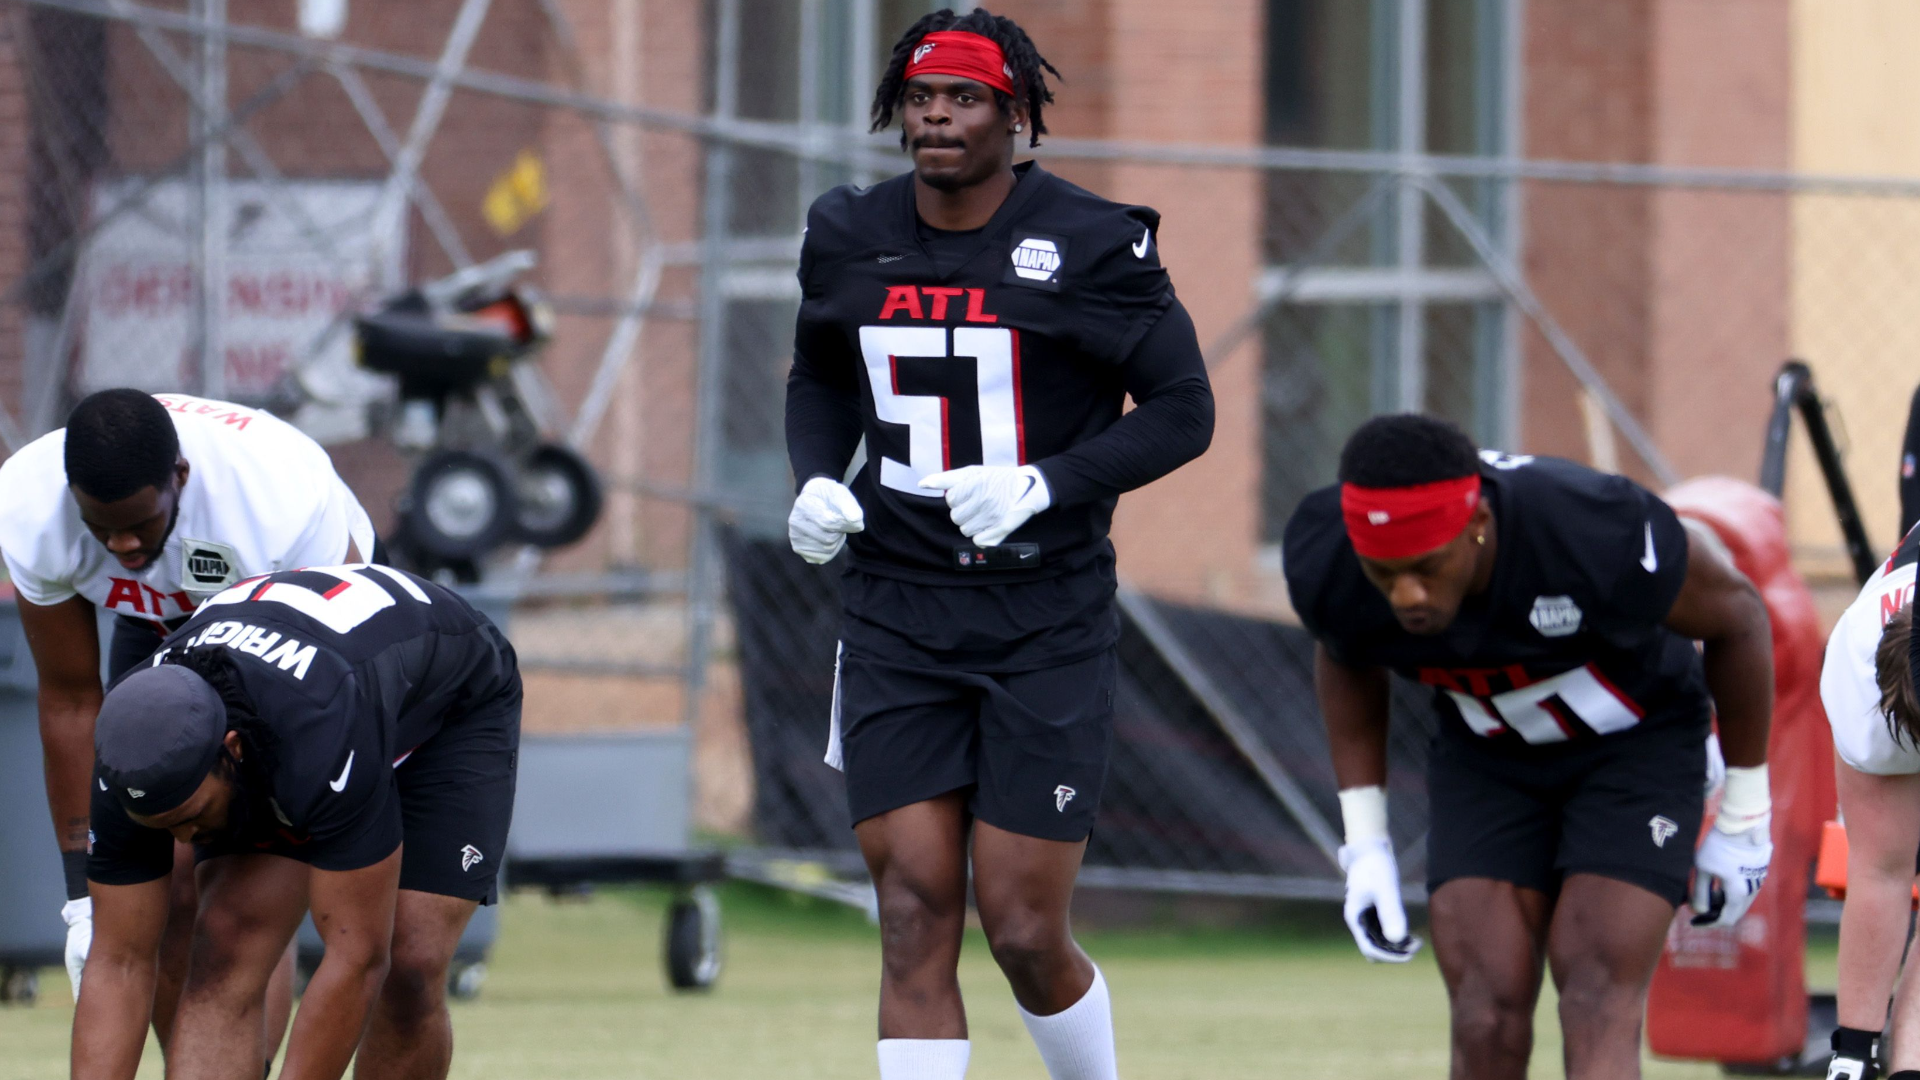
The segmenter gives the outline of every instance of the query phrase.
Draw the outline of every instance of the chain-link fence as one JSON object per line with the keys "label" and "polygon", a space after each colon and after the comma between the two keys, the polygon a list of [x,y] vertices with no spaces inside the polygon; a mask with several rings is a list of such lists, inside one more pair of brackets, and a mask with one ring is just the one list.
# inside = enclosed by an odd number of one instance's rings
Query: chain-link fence
{"label": "chain-link fence", "polygon": [[[806,203],[823,189],[901,170],[892,137],[864,134],[860,103],[890,42],[927,3],[767,0],[642,5],[621,0],[434,0],[355,6],[344,28],[300,27],[301,4],[215,0],[2,0],[0,35],[0,434],[10,448],[55,426],[78,395],[112,384],[191,392],[275,407],[323,439],[376,518],[389,525],[414,459],[394,446],[391,386],[355,367],[349,317],[400,289],[516,249],[529,249],[558,321],[529,398],[550,436],[585,452],[606,483],[606,513],[584,544],[549,557],[509,550],[490,567],[492,586],[513,591],[533,731],[685,722],[697,727],[698,821],[763,853],[802,852],[856,871],[839,778],[823,765],[837,620],[836,568],[811,568],[787,551],[783,389],[799,292],[793,275]],[[1201,329],[1221,409],[1214,449],[1174,478],[1123,499],[1117,523],[1125,621],[1116,755],[1087,879],[1107,884],[1267,895],[1333,895],[1338,816],[1304,634],[1292,620],[1279,570],[1280,530],[1302,494],[1331,480],[1340,440],[1369,413],[1417,407],[1457,419],[1488,446],[1575,457],[1658,484],[1705,471],[1754,476],[1773,372],[1791,354],[1808,359],[1844,426],[1872,540],[1892,543],[1897,444],[1913,379],[1908,295],[1920,278],[1920,184],[1743,172],[1376,153],[1102,143],[1058,137],[1041,149],[1044,165],[1095,191],[1162,210],[1161,254]],[[1410,878],[1421,874],[1427,705],[1399,687],[1393,748],[1394,820]],[[1796,460],[1786,500],[1804,566],[1843,566],[1812,468]]]}

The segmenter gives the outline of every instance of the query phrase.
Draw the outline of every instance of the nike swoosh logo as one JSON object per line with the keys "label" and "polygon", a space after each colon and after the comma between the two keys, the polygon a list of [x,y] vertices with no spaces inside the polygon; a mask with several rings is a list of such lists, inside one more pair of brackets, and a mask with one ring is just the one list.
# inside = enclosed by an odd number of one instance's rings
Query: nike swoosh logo
{"label": "nike swoosh logo", "polygon": [[1151,229],[1144,229],[1142,237],[1140,241],[1132,246],[1133,253],[1139,258],[1145,259],[1150,243],[1151,233]]}
{"label": "nike swoosh logo", "polygon": [[329,787],[336,793],[344,792],[355,755],[355,751],[350,751],[349,756],[341,773],[337,778],[329,782]]}
{"label": "nike swoosh logo", "polygon": [[1658,563],[1650,522],[1645,527],[1645,553],[1639,561],[1644,570],[1650,573],[1657,571]]}

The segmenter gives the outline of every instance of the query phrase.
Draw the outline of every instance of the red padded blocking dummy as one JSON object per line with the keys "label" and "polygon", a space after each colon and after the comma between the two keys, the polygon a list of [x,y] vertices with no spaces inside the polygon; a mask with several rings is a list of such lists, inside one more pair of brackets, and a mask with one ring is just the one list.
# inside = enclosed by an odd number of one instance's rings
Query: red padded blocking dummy
{"label": "red padded blocking dummy", "polygon": [[1661,1056],[1729,1062],[1762,1062],[1801,1052],[1807,1030],[1807,995],[1804,978],[1805,912],[1809,868],[1818,848],[1823,824],[1834,816],[1835,798],[1830,735],[1818,694],[1824,640],[1810,591],[1791,565],[1780,503],[1757,487],[1728,477],[1689,480],[1668,493],[1666,499],[1682,517],[1709,526],[1729,549],[1736,564],[1761,591],[1772,621],[1776,695],[1769,755],[1773,803],[1772,836],[1775,847],[1770,877],[1743,921],[1732,929],[1694,929],[1685,908],[1674,919],[1650,992],[1647,1029],[1651,1049]]}

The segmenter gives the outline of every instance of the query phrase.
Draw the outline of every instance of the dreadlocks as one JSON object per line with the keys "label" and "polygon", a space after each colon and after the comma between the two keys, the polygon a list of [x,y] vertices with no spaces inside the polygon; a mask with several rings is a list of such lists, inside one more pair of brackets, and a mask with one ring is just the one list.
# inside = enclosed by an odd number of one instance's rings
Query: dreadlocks
{"label": "dreadlocks", "polygon": [[[1061,77],[1059,72],[1040,54],[1024,30],[1010,18],[993,15],[983,8],[977,8],[961,16],[948,9],[933,12],[916,21],[896,43],[871,105],[872,132],[886,128],[905,99],[905,72],[916,46],[927,34],[939,31],[967,31],[988,38],[1000,47],[1012,72],[1012,81],[1029,114],[1030,131],[1029,146],[1037,146],[1046,129],[1042,116],[1044,106],[1054,100],[1042,71]],[[1002,113],[1011,115],[1014,98],[996,89],[992,92]]]}

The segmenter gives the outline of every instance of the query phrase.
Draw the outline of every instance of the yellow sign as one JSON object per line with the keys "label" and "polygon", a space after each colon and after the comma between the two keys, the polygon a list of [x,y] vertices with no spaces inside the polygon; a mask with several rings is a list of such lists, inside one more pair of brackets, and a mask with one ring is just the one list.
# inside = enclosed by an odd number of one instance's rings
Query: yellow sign
{"label": "yellow sign", "polygon": [[516,233],[533,217],[545,209],[551,202],[543,163],[537,154],[529,149],[521,152],[510,167],[498,177],[490,187],[483,202],[482,211],[490,226],[503,237]]}

